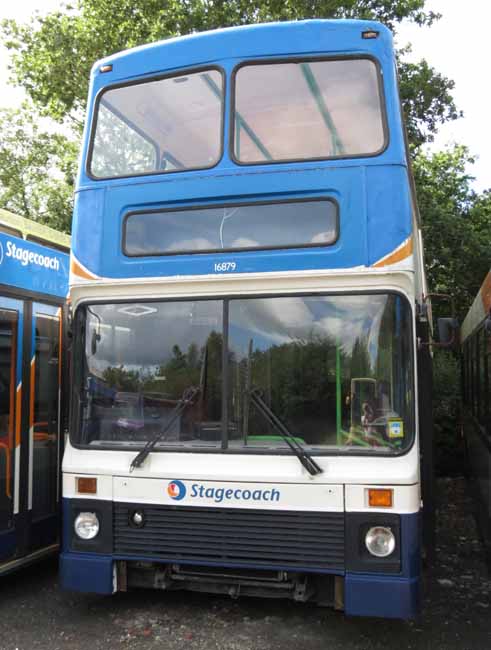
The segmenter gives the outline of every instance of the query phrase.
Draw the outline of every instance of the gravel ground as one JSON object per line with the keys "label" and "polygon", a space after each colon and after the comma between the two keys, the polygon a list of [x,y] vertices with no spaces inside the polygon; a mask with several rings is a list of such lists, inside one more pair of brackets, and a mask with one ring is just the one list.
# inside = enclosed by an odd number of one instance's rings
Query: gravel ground
{"label": "gravel ground", "polygon": [[404,649],[487,650],[491,648],[491,612],[489,595],[491,584],[472,516],[472,504],[462,479],[440,481],[440,498],[437,564],[432,572],[426,575],[426,595],[423,615],[417,623],[368,619],[346,618],[340,613],[308,605],[287,602],[245,598],[235,601],[223,597],[182,592],[163,592],[140,590],[109,597],[62,593],[57,587],[56,562],[49,561],[0,580],[0,650],[109,650],[114,648],[176,650],[335,650]]}

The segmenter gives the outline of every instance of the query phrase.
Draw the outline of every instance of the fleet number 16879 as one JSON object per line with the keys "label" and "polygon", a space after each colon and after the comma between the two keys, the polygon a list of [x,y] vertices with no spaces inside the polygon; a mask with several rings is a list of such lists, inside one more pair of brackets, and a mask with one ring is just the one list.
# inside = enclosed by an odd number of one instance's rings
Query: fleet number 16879
{"label": "fleet number 16879", "polygon": [[220,263],[215,263],[214,266],[214,271],[216,272],[220,272],[235,271],[237,266],[235,262],[222,262]]}

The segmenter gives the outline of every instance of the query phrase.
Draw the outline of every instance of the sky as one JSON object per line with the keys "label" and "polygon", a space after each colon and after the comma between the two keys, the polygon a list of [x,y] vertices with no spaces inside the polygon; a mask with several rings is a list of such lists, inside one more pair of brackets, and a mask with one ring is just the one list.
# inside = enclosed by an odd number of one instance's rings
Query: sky
{"label": "sky", "polygon": [[[408,58],[415,61],[424,58],[439,72],[455,81],[454,96],[457,105],[464,113],[464,118],[442,126],[431,149],[438,150],[453,142],[467,145],[471,153],[477,157],[476,163],[468,170],[476,179],[474,186],[478,192],[491,187],[491,138],[488,123],[489,105],[491,96],[485,64],[489,59],[488,39],[491,22],[491,2],[487,0],[467,0],[464,4],[457,0],[427,0],[426,8],[442,14],[442,18],[431,27],[421,28],[410,23],[401,25],[398,30],[397,44],[401,46],[411,43],[413,52]],[[60,0],[19,0],[9,3],[4,0],[0,6],[0,18],[13,18],[19,21],[26,21],[36,10],[43,13],[58,9]],[[22,100],[23,93],[7,84],[8,55],[4,48],[0,48],[0,106],[14,106]]]}
{"label": "sky", "polygon": [[464,112],[464,118],[442,125],[432,149],[442,149],[446,144],[454,142],[467,145],[471,153],[477,157],[476,163],[468,170],[476,177],[475,188],[478,192],[491,187],[491,138],[489,126],[489,104],[491,100],[487,63],[490,58],[489,43],[489,27],[491,23],[491,2],[487,0],[468,0],[464,3],[457,0],[427,0],[427,8],[443,15],[431,28],[421,28],[412,24],[401,25],[396,41],[399,47],[411,42],[413,52],[407,59],[414,60],[426,59],[437,71],[455,81],[453,95],[459,109]]}

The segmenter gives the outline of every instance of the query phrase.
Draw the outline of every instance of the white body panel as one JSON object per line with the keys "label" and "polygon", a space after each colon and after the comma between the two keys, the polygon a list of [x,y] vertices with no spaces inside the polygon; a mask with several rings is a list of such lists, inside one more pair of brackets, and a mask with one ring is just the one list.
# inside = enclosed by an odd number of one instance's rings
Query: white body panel
{"label": "white body panel", "polygon": [[[314,477],[307,473],[296,457],[271,455],[245,455],[153,452],[143,466],[130,473],[129,466],[137,452],[89,450],[77,450],[68,444],[64,461],[63,493],[65,498],[80,498],[86,496],[96,499],[138,503],[187,506],[248,508],[317,511],[379,511],[405,513],[418,512],[420,508],[420,493],[416,445],[406,455],[394,458],[368,457],[316,457],[316,461],[324,469],[323,473]],[[368,506],[368,487],[392,487],[394,491],[393,507],[389,508],[373,508]],[[219,489],[225,491],[280,491],[279,497],[272,499],[254,498],[254,493],[247,499],[233,495],[220,499]],[[93,495],[78,494],[76,486],[76,476],[97,476],[97,493]],[[176,478],[186,486],[186,496],[178,501],[168,495],[168,484]],[[202,493],[193,496],[193,484],[198,486],[194,491]],[[206,489],[211,489],[212,493],[207,496]]]}
{"label": "white body panel", "polygon": [[93,301],[132,300],[177,298],[213,296],[246,295],[269,295],[277,293],[324,292],[341,293],[365,291],[397,291],[405,294],[409,298],[410,304],[414,304],[414,272],[408,270],[388,271],[384,268],[378,269],[362,267],[354,269],[278,272],[271,272],[248,274],[235,273],[231,274],[221,273],[205,276],[176,276],[135,280],[112,279],[92,281],[83,285],[71,284],[70,295],[74,311],[82,300]]}
{"label": "white body panel", "polygon": [[419,512],[421,505],[421,497],[419,484],[403,486],[393,486],[393,505],[389,508],[378,508],[369,506],[368,495],[369,488],[387,488],[387,485],[379,485],[373,484],[369,486],[363,485],[346,485],[345,490],[345,508],[346,512],[392,512],[402,514],[406,514]]}
{"label": "white body panel", "polygon": [[407,454],[394,457],[370,456],[315,456],[315,460],[323,468],[323,473],[315,476],[310,475],[293,455],[224,454],[220,453],[163,452],[159,451],[151,453],[142,467],[129,472],[130,463],[138,453],[138,449],[132,451],[87,449],[75,449],[69,444],[65,451],[63,470],[65,474],[131,477],[213,481],[237,481],[242,482],[328,484],[351,483],[381,485],[390,484],[411,485],[419,482],[418,453],[416,444]]}

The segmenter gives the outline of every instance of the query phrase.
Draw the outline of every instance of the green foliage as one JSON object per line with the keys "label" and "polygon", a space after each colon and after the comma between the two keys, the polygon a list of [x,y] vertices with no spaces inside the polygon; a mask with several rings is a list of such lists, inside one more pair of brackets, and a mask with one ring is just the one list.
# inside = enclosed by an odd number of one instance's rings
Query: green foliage
{"label": "green foliage", "polygon": [[[414,168],[425,246],[425,258],[430,291],[449,294],[454,297],[457,317],[462,322],[491,264],[489,245],[491,238],[491,191],[478,195],[472,188],[472,178],[466,170],[473,161],[467,149],[461,146],[455,146],[444,151],[429,155],[419,152],[414,163]],[[439,474],[449,474],[462,472],[460,434],[458,428],[460,400],[460,361],[454,353],[436,350],[434,356],[434,427],[436,451],[436,467]],[[435,302],[434,317],[450,315],[450,305],[446,302]]]}
{"label": "green foliage", "polygon": [[121,366],[107,367],[103,372],[102,377],[103,381],[109,386],[117,391],[136,392],[138,391],[140,376],[139,372],[135,370],[126,370],[122,364]]}
{"label": "green foliage", "polygon": [[459,429],[460,411],[460,365],[459,360],[454,353],[440,350],[434,355],[433,366],[434,383],[433,388],[433,409],[435,452],[435,465],[437,474],[444,475],[461,474],[463,469],[462,462],[462,443]]}
{"label": "green foliage", "polygon": [[[90,68],[100,58],[131,47],[175,36],[224,27],[272,21],[295,20],[307,18],[362,18],[379,20],[394,30],[402,19],[408,19],[420,24],[431,24],[438,16],[430,11],[425,11],[425,0],[214,0],[79,0],[74,5],[63,4],[60,10],[43,17],[36,16],[26,24],[19,24],[12,20],[3,21],[1,30],[4,42],[12,56],[11,72],[14,82],[24,88],[41,113],[60,121],[68,118],[80,126],[85,106]],[[409,136],[416,145],[428,140],[442,121],[455,118],[458,114],[451,96],[452,83],[424,63],[406,64],[401,67],[401,85],[405,111],[409,122]]]}
{"label": "green foliage", "polygon": [[420,152],[415,158],[414,169],[425,247],[425,259],[430,290],[434,292],[451,294],[455,300],[457,317],[462,321],[490,266],[489,243],[491,239],[491,193],[477,196],[471,185],[473,179],[465,169],[473,160],[466,147],[455,146],[447,150],[429,155]]}
{"label": "green foliage", "polygon": [[414,147],[433,140],[434,136],[438,130],[439,125],[462,116],[461,112],[457,110],[451,92],[454,87],[454,82],[441,75],[424,60],[417,63],[410,63],[399,60],[398,67],[400,79],[400,94],[409,141]]}
{"label": "green foliage", "polygon": [[92,172],[99,177],[123,176],[135,171],[142,172],[155,169],[158,164],[156,160],[156,150],[149,140],[144,138],[122,120],[117,118],[110,110],[101,105],[99,111],[97,121],[97,135],[94,146],[92,161]]}
{"label": "green foliage", "polygon": [[25,106],[19,110],[0,110],[0,207],[21,215],[38,221],[64,232],[70,232],[73,190],[76,166],[77,146],[62,134],[43,131],[37,124],[35,114]]}

